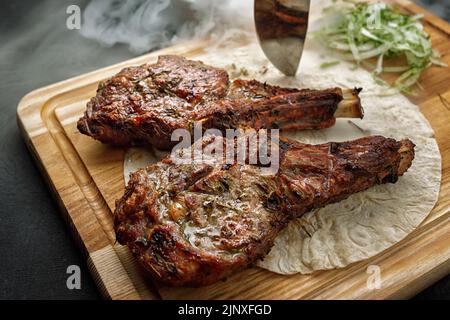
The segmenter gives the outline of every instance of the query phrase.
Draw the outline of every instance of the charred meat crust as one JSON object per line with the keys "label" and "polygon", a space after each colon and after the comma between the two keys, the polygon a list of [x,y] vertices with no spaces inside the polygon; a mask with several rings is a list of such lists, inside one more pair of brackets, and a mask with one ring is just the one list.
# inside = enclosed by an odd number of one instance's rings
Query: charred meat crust
{"label": "charred meat crust", "polygon": [[[292,220],[311,210],[344,199],[353,194],[382,183],[395,182],[410,166],[414,157],[414,144],[408,140],[397,141],[379,136],[372,136],[348,142],[309,145],[285,139],[280,140],[280,167],[277,173],[272,175],[261,175],[258,165],[238,164],[224,165],[220,163],[210,164],[176,165],[170,158],[133,173],[124,195],[117,203],[115,214],[115,230],[119,243],[129,246],[139,261],[156,281],[173,286],[198,286],[207,285],[224,278],[264,257],[270,249],[277,234]],[[212,141],[218,139],[225,139],[220,137],[208,137]]]}
{"label": "charred meat crust", "polygon": [[[162,149],[169,149],[177,143],[170,140],[173,131],[180,128],[191,129],[193,121],[202,121],[205,129],[212,128],[223,129],[240,127],[294,129],[319,129],[331,126],[335,123],[335,113],[339,103],[344,99],[344,92],[338,88],[323,90],[302,90],[273,86],[253,80],[235,80],[230,83],[227,71],[206,65],[199,61],[192,61],[179,56],[159,56],[157,63],[128,68],[99,84],[96,96],[89,101],[83,117],[78,120],[77,127],[80,132],[105,143],[124,146],[139,144],[150,144]],[[343,104],[351,106],[348,110],[355,112],[357,117],[362,117],[362,111],[357,91],[353,91],[352,103]],[[344,116],[349,116],[347,111],[343,111]]]}

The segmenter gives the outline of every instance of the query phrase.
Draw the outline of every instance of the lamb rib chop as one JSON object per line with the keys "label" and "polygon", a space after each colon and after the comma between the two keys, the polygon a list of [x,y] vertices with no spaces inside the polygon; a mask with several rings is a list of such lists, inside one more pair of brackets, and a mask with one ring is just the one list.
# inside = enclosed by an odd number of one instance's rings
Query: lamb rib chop
{"label": "lamb rib chop", "polygon": [[295,129],[319,129],[332,126],[335,122],[335,117],[362,117],[363,113],[358,95],[360,89],[348,90],[337,88],[325,90],[302,90],[273,86],[253,80],[236,80],[230,83],[228,75],[225,70],[208,66],[198,61],[191,61],[179,56],[160,56],[156,64],[146,64],[138,67],[126,68],[110,79],[100,83],[96,95],[87,103],[87,109],[83,117],[79,119],[77,126],[80,132],[103,142],[116,145],[149,144],[162,149],[169,149],[177,143],[171,140],[171,135],[174,130],[180,128],[192,130],[194,121],[202,121],[204,129],[214,128],[223,130],[236,127]]}
{"label": "lamb rib chop", "polygon": [[[143,266],[157,282],[175,286],[198,286],[210,284],[226,277],[235,271],[250,265],[263,258],[271,248],[276,235],[292,220],[315,208],[339,201],[375,185],[389,182],[394,183],[410,166],[414,157],[414,144],[409,140],[398,141],[380,136],[371,136],[348,142],[310,145],[281,138],[279,145],[280,167],[276,174],[261,175],[261,166],[237,163],[225,165],[219,161],[206,164],[176,164],[169,158],[132,174],[124,195],[116,204],[115,217],[115,229],[118,242],[128,246]],[[204,147],[210,144],[219,142],[226,146],[226,138],[210,136],[197,141],[191,148],[195,148],[199,142]]]}

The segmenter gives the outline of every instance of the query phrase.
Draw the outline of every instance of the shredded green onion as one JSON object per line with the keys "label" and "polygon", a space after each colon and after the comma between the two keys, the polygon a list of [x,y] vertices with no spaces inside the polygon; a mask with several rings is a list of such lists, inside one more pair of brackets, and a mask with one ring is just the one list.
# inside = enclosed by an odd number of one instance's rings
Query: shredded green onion
{"label": "shredded green onion", "polygon": [[[411,86],[416,84],[423,70],[432,65],[446,67],[447,65],[440,60],[440,55],[432,48],[429,35],[425,31],[420,21],[422,15],[412,16],[394,11],[391,5],[384,3],[368,3],[362,2],[348,5],[347,0],[347,6],[339,8],[339,17],[336,23],[323,28],[316,33],[317,38],[326,46],[334,51],[342,60],[356,61],[358,65],[363,62],[372,68],[374,75],[378,75],[383,72],[401,73],[395,81],[394,86],[403,91],[410,92]],[[396,66],[384,66],[385,60],[396,57],[405,57],[406,65]],[[376,58],[376,65],[371,64],[365,60]],[[327,8],[326,12],[331,13],[331,9]],[[333,6],[335,12],[337,6]]]}
{"label": "shredded green onion", "polygon": [[339,61],[328,61],[330,62],[325,62],[320,65],[320,68],[328,68],[339,64],[341,62]]}

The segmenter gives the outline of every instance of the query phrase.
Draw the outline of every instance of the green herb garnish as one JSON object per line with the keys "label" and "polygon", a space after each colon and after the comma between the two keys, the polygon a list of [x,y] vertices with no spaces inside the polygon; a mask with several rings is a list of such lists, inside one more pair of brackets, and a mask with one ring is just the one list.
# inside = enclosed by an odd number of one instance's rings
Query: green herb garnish
{"label": "green herb garnish", "polygon": [[[421,21],[422,15],[412,16],[394,11],[391,5],[384,3],[367,3],[363,2],[340,8],[338,12],[337,21],[316,33],[318,39],[326,46],[331,49],[345,60],[355,61],[359,64],[363,62],[367,66],[371,66],[375,75],[385,72],[400,73],[399,77],[394,81],[394,86],[403,91],[409,91],[411,86],[417,82],[423,70],[431,65],[448,66],[439,60],[440,56],[436,51],[432,49],[429,35],[425,32]],[[398,66],[385,66],[385,59],[396,58],[404,58],[405,62]],[[367,60],[376,58],[376,64],[371,63]]]}
{"label": "green herb garnish", "polygon": [[341,62],[339,61],[331,61],[329,62],[325,62],[320,65],[320,68],[328,68],[339,64]]}

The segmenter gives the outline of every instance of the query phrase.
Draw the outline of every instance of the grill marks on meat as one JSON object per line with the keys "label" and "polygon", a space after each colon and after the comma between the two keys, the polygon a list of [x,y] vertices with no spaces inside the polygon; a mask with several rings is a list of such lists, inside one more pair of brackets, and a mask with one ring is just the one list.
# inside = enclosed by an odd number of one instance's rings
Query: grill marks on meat
{"label": "grill marks on meat", "polygon": [[[338,105],[343,99],[343,91],[338,88],[326,90],[303,90],[283,88],[272,86],[253,80],[236,80],[230,83],[227,71],[206,65],[198,61],[191,61],[179,56],[160,56],[157,63],[124,69],[112,78],[100,83],[96,96],[89,101],[84,116],[79,119],[77,126],[80,132],[103,142],[116,145],[147,144],[153,145],[161,149],[169,149],[176,144],[170,138],[173,131],[179,128],[191,130],[193,121],[202,121],[204,129],[213,128],[221,129],[241,127],[295,129],[318,129],[332,126],[335,122],[334,115]],[[362,117],[362,112],[358,96],[358,91],[354,89],[353,94],[357,111],[357,116]]]}
{"label": "grill marks on meat", "polygon": [[[252,264],[266,255],[270,249],[277,234],[292,220],[315,208],[339,201],[377,184],[393,182],[409,168],[414,156],[414,144],[408,140],[397,141],[379,136],[372,136],[348,142],[308,145],[285,139],[280,140],[280,168],[275,175],[261,175],[260,166],[243,164],[224,165],[219,163],[183,165],[173,163],[170,158],[133,173],[123,198],[117,201],[115,216],[115,230],[119,243],[128,245],[139,261],[155,280],[169,285],[180,286],[198,286],[210,284],[226,277],[237,270]],[[212,142],[226,143],[224,138],[210,136],[199,142],[205,146]]]}
{"label": "grill marks on meat", "polygon": [[[115,231],[119,243],[128,245],[138,260],[156,281],[175,286],[201,286],[220,280],[264,257],[270,249],[276,236],[290,221],[313,209],[335,202],[380,183],[395,182],[410,166],[414,156],[414,146],[410,140],[397,141],[377,136],[348,142],[308,145],[285,139],[280,140],[280,167],[275,175],[262,175],[260,165],[236,164],[225,165],[218,159],[210,163],[182,165],[175,163],[169,158],[132,174],[124,195],[117,203],[115,213]],[[156,63],[125,69],[99,85],[96,96],[89,101],[86,112],[77,124],[79,131],[103,142],[117,145],[150,144],[162,149],[170,149],[176,142],[171,141],[171,133],[179,128],[192,130],[194,121],[201,121],[203,129],[214,128],[224,131],[229,128],[243,128],[318,129],[333,126],[337,114],[363,116],[358,96],[359,90],[345,91],[338,88],[323,90],[302,90],[277,87],[255,81],[237,80],[230,82],[226,71],[177,56],[161,56]],[[225,150],[228,144],[225,138],[218,136],[208,136],[196,142],[191,148],[197,149],[198,143],[205,147],[212,143],[222,143]]]}

